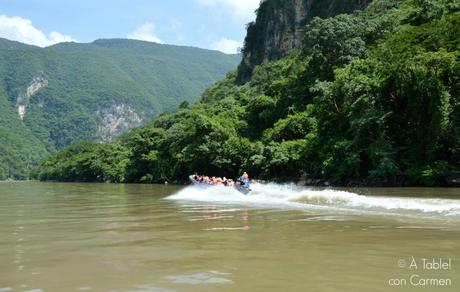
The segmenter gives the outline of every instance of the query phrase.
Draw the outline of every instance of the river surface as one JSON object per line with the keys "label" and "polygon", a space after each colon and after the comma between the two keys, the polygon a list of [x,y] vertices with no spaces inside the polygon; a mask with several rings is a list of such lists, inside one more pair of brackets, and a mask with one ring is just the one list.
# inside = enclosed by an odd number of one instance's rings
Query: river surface
{"label": "river surface", "polygon": [[424,188],[347,189],[337,190],[274,185],[254,185],[251,196],[244,196],[235,191],[219,187],[207,189],[188,187],[152,185],[74,184],[25,182],[1,182],[0,187],[0,291],[307,291],[460,291],[460,189]]}

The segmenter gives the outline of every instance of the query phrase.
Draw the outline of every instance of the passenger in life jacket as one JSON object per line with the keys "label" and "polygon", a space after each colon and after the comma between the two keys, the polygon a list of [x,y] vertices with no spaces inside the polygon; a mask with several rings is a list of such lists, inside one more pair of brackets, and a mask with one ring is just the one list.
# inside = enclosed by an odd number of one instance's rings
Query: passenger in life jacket
{"label": "passenger in life jacket", "polygon": [[246,173],[248,172],[244,172],[243,175],[238,178],[239,183],[240,181],[240,186],[245,187],[249,187],[249,183],[250,183],[248,174]]}

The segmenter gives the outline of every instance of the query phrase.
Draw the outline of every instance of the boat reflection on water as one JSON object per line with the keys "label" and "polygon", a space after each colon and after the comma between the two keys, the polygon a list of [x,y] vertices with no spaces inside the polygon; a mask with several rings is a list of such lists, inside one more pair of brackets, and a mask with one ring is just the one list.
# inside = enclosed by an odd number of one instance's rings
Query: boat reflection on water
{"label": "boat reflection on water", "polygon": [[[192,207],[188,206],[187,209],[189,209],[186,213],[193,213],[193,215],[186,219],[189,221],[196,222],[206,222],[211,223],[206,227],[203,230],[210,231],[219,231],[238,230],[242,230],[246,231],[250,229],[249,214],[249,208],[245,207],[241,209],[227,209],[214,205],[210,205],[201,205]],[[229,221],[232,222],[232,226],[208,226],[211,225],[216,225],[227,224]],[[235,224],[235,222],[241,222],[241,224]]]}

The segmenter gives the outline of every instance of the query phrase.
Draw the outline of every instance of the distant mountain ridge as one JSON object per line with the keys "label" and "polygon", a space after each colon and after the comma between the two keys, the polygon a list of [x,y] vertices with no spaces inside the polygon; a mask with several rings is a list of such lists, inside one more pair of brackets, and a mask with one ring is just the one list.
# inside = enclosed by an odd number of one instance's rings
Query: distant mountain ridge
{"label": "distant mountain ridge", "polygon": [[64,43],[42,48],[0,38],[0,178],[25,178],[27,168],[47,155],[77,140],[107,140],[152,118],[160,113],[175,110],[182,101],[195,102],[204,89],[226,75],[228,71],[236,67],[241,58],[237,55],[227,55],[217,51],[123,39],[102,39],[89,43]]}

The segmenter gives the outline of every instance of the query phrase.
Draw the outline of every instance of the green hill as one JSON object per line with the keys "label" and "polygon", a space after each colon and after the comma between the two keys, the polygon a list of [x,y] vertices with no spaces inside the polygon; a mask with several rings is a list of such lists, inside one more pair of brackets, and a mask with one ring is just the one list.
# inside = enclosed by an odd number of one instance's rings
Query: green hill
{"label": "green hill", "polygon": [[227,55],[219,52],[189,47],[156,44],[147,42],[120,39],[100,40],[88,44],[72,43],[64,43],[45,48],[34,47],[0,38],[0,179],[11,178],[20,179],[26,176],[26,169],[35,164],[49,154],[78,140],[108,140],[122,132],[139,125],[160,113],[176,110],[182,101],[195,102],[206,87],[225,76],[228,71],[236,67],[241,58],[236,55]]}

